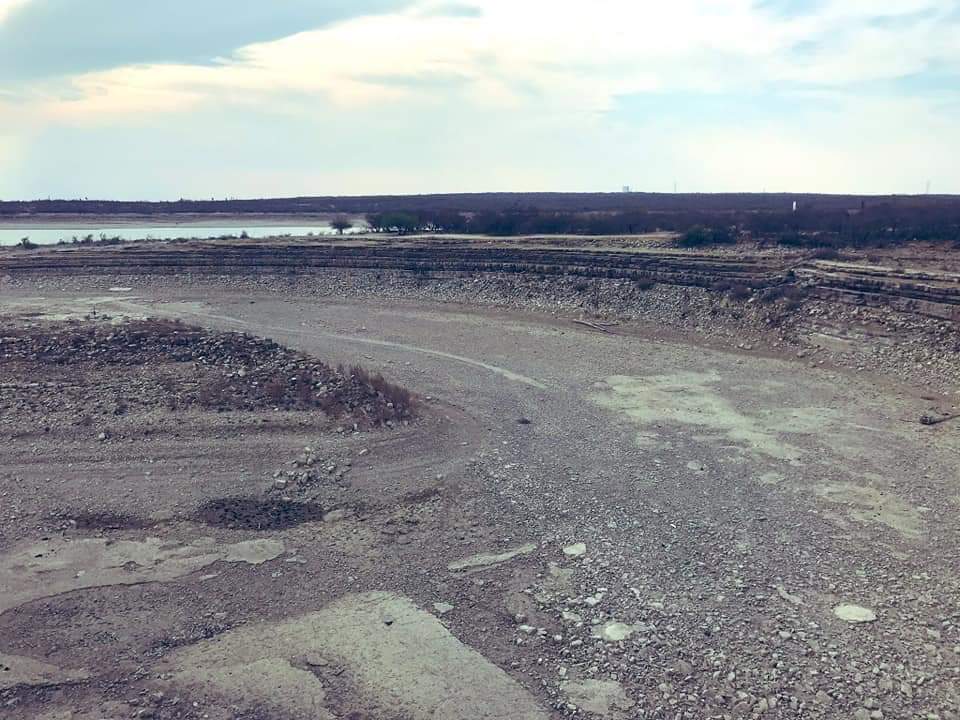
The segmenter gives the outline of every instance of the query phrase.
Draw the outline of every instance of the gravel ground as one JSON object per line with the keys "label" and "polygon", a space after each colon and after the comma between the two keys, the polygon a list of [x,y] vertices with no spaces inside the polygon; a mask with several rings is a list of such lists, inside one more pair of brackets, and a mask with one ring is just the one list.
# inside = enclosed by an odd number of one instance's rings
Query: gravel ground
{"label": "gravel ground", "polygon": [[[928,320],[890,317],[904,337],[940,336],[932,351],[919,340],[878,355],[881,334],[813,352],[790,319],[771,332],[749,304],[666,287],[642,291],[601,282],[580,291],[564,284],[508,286],[504,279],[403,279],[359,273],[348,276],[163,281],[125,276],[123,297],[109,292],[115,278],[64,279],[8,289],[7,312],[106,313],[175,317],[220,331],[242,330],[337,364],[360,362],[424,397],[424,415],[411,427],[320,436],[309,426],[232,435],[228,416],[205,422],[198,433],[131,437],[123,445],[46,437],[11,441],[3,448],[0,486],[6,547],[43,537],[196,543],[205,536],[224,546],[257,539],[282,542],[287,555],[258,564],[236,562],[162,581],[88,588],[33,600],[0,614],[0,652],[87,672],[87,679],[0,687],[0,698],[13,718],[56,717],[55,711],[135,717],[285,717],[216,692],[174,687],[157,665],[173,651],[241,628],[297,616],[351,593],[389,589],[439,617],[455,637],[504,670],[552,716],[643,718],[956,718],[960,700],[960,598],[956,424],[921,426],[916,420],[933,408],[948,413],[957,400],[916,382],[955,371],[940,352],[954,337]],[[400,717],[365,697],[348,698],[332,683],[339,717]],[[618,319],[608,332],[570,322],[570,316]],[[326,479],[299,482],[302,467],[331,468]],[[68,522],[95,512],[112,513],[110,522]],[[832,308],[811,306],[816,319],[837,321]],[[634,292],[629,320],[615,305]]]}
{"label": "gravel ground", "polygon": [[694,335],[699,342],[802,359],[811,366],[831,365],[860,372],[872,372],[956,396],[960,381],[960,325],[950,321],[884,307],[844,304],[804,296],[799,301],[786,297],[764,303],[761,292],[734,298],[730,292],[666,285],[647,285],[630,281],[548,276],[442,273],[406,273],[383,270],[313,270],[303,273],[267,273],[255,277],[245,274],[182,273],[176,276],[126,274],[118,276],[0,277],[0,291],[63,291],[101,295],[113,284],[166,289],[181,296],[196,296],[193,288],[206,287],[237,292],[267,292],[334,299],[344,298],[439,302],[532,311],[556,316],[604,318],[611,321],[648,323]]}

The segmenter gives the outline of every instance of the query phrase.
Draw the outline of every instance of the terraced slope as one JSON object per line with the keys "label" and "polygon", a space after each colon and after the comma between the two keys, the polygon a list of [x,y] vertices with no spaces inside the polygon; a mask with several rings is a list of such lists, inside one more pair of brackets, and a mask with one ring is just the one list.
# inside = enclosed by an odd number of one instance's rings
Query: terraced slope
{"label": "terraced slope", "polygon": [[700,253],[665,250],[595,250],[492,246],[488,243],[462,242],[421,244],[414,242],[356,242],[345,244],[220,242],[59,249],[33,252],[10,252],[0,257],[0,273],[63,272],[177,273],[182,271],[236,273],[276,270],[306,271],[315,268],[378,269],[412,272],[507,273],[623,279],[727,290],[736,286],[759,289],[800,282],[822,299],[877,306],[890,305],[899,310],[948,319],[956,319],[960,305],[960,272],[916,270],[880,265],[814,260],[798,261],[794,258],[762,254]]}

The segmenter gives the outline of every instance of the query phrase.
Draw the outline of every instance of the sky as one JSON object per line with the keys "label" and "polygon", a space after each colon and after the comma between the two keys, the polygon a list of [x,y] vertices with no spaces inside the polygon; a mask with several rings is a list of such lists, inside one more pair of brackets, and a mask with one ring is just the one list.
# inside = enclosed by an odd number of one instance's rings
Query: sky
{"label": "sky", "polygon": [[617,191],[626,184],[639,191],[907,193],[960,193],[960,0],[299,0],[0,0],[0,199],[68,197],[155,199],[505,191]]}

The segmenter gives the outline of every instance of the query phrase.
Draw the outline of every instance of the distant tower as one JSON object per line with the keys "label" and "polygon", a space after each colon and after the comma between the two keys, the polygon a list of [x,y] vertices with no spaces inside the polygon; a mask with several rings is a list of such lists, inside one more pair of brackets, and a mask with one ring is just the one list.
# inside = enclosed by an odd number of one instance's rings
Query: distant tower
{"label": "distant tower", "polygon": [[625,184],[622,188],[622,192],[625,193],[630,193],[631,191],[631,186]]}

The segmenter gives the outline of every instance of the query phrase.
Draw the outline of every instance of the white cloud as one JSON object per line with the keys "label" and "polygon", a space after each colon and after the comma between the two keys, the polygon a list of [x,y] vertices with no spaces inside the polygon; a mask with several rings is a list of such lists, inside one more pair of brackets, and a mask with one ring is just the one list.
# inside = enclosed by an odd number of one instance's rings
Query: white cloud
{"label": "white cloud", "polygon": [[[882,13],[928,11],[934,15],[906,26],[871,26],[866,22],[878,12],[872,3],[832,0],[811,15],[788,19],[759,11],[751,0],[682,0],[653,4],[617,0],[559,4],[549,0],[485,0],[482,15],[475,17],[424,16],[419,7],[407,12],[356,19],[329,28],[243,48],[220,65],[200,67],[165,65],[125,68],[82,76],[73,80],[78,99],[46,98],[45,106],[77,117],[126,112],[180,110],[184,105],[221,100],[223,95],[275,95],[284,91],[315,93],[338,105],[378,104],[417,96],[429,102],[438,98],[435,88],[411,80],[435,77],[460,78],[471,98],[492,107],[540,106],[586,112],[608,109],[614,96],[653,90],[740,91],[792,83],[839,86],[919,72],[934,62],[960,62],[956,29],[940,24],[938,5],[927,0],[897,0]],[[802,43],[810,44],[807,52],[793,50]]]}
{"label": "white cloud", "polygon": [[24,4],[30,0],[0,0],[0,22],[2,22],[7,15],[16,7]]}
{"label": "white cloud", "polygon": [[[960,6],[955,0],[824,0],[805,14],[778,14],[753,0],[673,0],[668,3],[604,0],[563,4],[550,0],[474,0],[479,12],[437,13],[437,2],[424,2],[404,12],[351,19],[326,28],[242,48],[218,64],[201,66],[167,64],[125,67],[21,89],[20,112],[40,126],[121,126],[164,115],[187,128],[193,113],[269,112],[319,124],[333,143],[375,146],[382,165],[360,169],[289,170],[284,177],[299,191],[325,177],[345,192],[503,188],[574,189],[630,184],[667,189],[675,173],[702,190],[780,188],[818,190],[901,189],[895,167],[904,168],[903,188],[925,172],[953,183],[930,134],[935,127],[941,147],[959,148],[960,131],[945,120],[934,97],[909,99],[886,87],[865,92],[864,84],[891,81],[935,67],[960,73],[960,23],[945,19]],[[768,113],[763,127],[746,129],[733,117],[693,117],[686,107],[665,104],[655,121],[613,121],[607,114],[621,97],[654,91],[676,98],[704,93],[773,104],[777,93],[804,97],[804,119]],[[276,193],[280,182],[271,167],[237,176],[235,194]],[[430,166],[398,170],[391,138],[399,132],[431,158]],[[884,161],[874,142],[886,147]]]}
{"label": "white cloud", "polygon": [[25,0],[0,0],[0,18],[7,14],[14,6],[18,4],[22,4]]}

